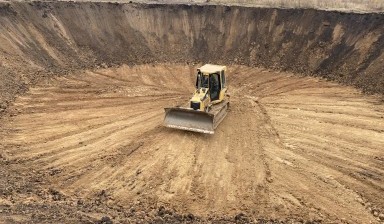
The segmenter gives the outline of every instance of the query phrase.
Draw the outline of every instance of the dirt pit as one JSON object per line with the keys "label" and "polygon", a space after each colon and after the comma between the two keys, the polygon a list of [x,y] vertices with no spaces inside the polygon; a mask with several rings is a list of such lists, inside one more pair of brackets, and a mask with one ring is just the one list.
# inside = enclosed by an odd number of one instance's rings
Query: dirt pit
{"label": "dirt pit", "polygon": [[[125,0],[113,3],[105,1],[0,1],[0,223],[303,223],[384,223],[384,75],[384,14],[343,12],[293,8],[287,9],[215,5],[210,3],[172,4],[141,4]],[[223,64],[229,67],[230,111],[213,136],[163,128],[163,108],[186,103],[191,96],[194,86],[196,69],[204,63]],[[363,95],[360,91],[379,94],[375,96]]]}
{"label": "dirt pit", "polygon": [[379,223],[383,221],[384,115],[383,101],[376,97],[363,95],[354,89],[315,78],[298,76],[293,74],[243,66],[229,66],[228,78],[231,104],[229,113],[213,135],[209,135],[169,129],[162,126],[164,107],[177,105],[188,100],[193,90],[197,65],[173,64],[148,64],[142,65],[90,70],[65,76],[47,79],[16,100],[2,120],[0,170],[0,221],[7,223],[31,222],[42,223],[102,222],[106,223],[149,222],[161,223],[196,222],[230,223],[269,222]]}

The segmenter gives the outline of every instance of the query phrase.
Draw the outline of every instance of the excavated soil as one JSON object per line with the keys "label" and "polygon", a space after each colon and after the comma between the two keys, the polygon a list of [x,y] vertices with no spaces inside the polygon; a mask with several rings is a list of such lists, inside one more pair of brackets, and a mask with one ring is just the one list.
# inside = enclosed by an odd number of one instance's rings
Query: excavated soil
{"label": "excavated soil", "polygon": [[[383,102],[384,18],[383,14],[358,14],[295,9],[271,9],[216,6],[57,2],[15,2],[0,4],[0,78],[0,223],[283,223],[384,223],[384,106]],[[196,68],[207,62],[228,65],[228,78],[230,97],[230,111],[213,136],[162,127],[164,108],[185,103],[193,92]],[[361,90],[378,93],[370,96],[362,94]]]}
{"label": "excavated soil", "polygon": [[51,79],[34,87],[26,94],[18,98],[11,108],[9,117],[3,118],[2,139],[1,211],[6,222],[19,221],[47,222],[95,221],[105,216],[117,223],[142,220],[154,222],[185,221],[254,221],[267,220],[287,222],[295,221],[364,223],[378,222],[383,213],[383,190],[384,106],[377,98],[364,96],[353,89],[314,78],[298,77],[293,74],[240,66],[230,66],[228,74],[231,106],[229,113],[213,136],[163,128],[163,108],[186,102],[193,90],[196,66],[162,64],[102,69]]}

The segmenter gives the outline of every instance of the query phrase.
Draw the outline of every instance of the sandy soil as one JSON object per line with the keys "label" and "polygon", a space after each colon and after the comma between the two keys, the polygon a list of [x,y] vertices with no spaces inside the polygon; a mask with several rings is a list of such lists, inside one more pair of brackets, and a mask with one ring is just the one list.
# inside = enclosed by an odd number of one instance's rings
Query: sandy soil
{"label": "sandy soil", "polygon": [[97,221],[130,222],[256,222],[261,221],[345,223],[379,223],[384,221],[384,110],[383,101],[378,97],[362,95],[356,90],[314,78],[242,66],[229,66],[229,80],[231,96],[230,112],[213,136],[170,129],[162,127],[163,107],[180,104],[188,100],[192,92],[196,66],[160,64],[102,69],[49,79],[30,89],[27,94],[18,98],[1,120],[0,139],[1,156],[0,161],[0,222],[93,222]]}

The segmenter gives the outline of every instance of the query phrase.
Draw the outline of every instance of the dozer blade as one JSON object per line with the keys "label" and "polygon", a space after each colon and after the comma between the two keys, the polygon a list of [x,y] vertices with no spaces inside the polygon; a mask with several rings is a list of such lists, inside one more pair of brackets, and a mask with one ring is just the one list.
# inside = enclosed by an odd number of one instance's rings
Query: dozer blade
{"label": "dozer blade", "polygon": [[214,116],[211,114],[202,111],[198,111],[190,109],[184,108],[165,108],[165,113],[164,125],[167,127],[178,129],[191,131],[205,133],[214,134],[214,128],[213,124]]}
{"label": "dozer blade", "polygon": [[197,132],[210,134],[214,134],[214,130],[224,118],[226,116],[227,112],[228,103],[226,101],[224,104],[218,105],[210,112],[199,111],[187,108],[176,107],[174,108],[165,108],[165,113],[164,124],[166,127]]}

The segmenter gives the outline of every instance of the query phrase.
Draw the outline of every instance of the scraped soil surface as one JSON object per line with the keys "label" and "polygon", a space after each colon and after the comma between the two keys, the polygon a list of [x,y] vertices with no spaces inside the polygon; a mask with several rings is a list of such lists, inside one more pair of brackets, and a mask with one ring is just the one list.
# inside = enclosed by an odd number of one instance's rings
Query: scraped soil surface
{"label": "scraped soil surface", "polygon": [[184,104],[192,94],[197,65],[148,64],[139,66],[122,66],[114,68],[99,69],[48,79],[34,87],[26,94],[20,97],[7,110],[1,121],[0,194],[0,223],[33,222],[37,223],[52,222],[115,222],[167,222],[292,222],[381,223],[384,217],[384,105],[379,97],[361,95],[357,90],[314,78],[242,66],[229,66],[228,78],[230,94],[230,111],[213,136],[209,135],[163,128],[164,107]]}

